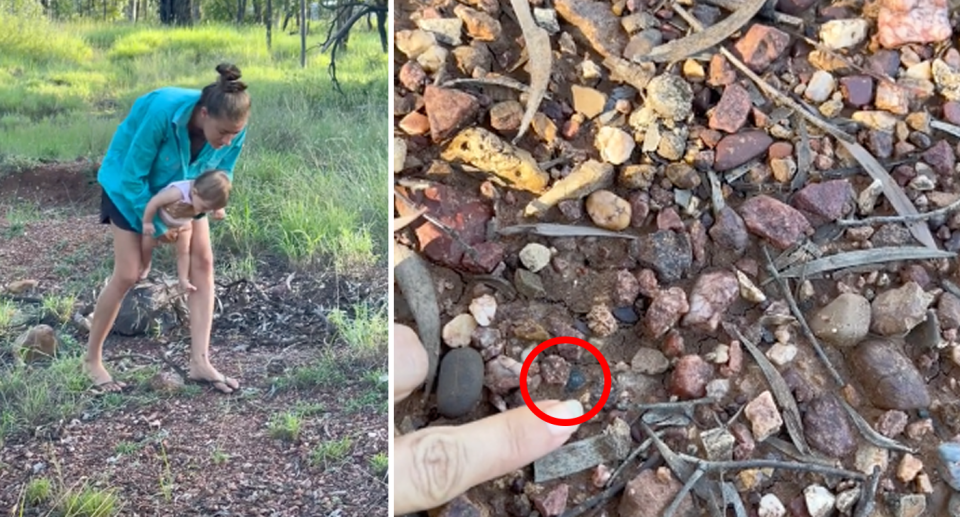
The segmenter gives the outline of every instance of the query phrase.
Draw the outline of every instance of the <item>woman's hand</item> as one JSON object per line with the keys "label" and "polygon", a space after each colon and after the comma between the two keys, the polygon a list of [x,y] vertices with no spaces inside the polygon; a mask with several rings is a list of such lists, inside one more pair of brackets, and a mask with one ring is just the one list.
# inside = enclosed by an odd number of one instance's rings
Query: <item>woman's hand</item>
{"label": "woman's hand", "polygon": [[220,220],[224,219],[226,215],[225,211],[226,210],[222,208],[220,209],[215,210],[210,214],[212,218],[216,220]]}
{"label": "woman's hand", "polygon": [[142,234],[146,237],[154,237],[156,230],[154,225],[152,222],[145,221],[144,220],[142,224],[143,230]]}
{"label": "woman's hand", "polygon": [[[525,406],[459,426],[427,427],[395,439],[394,469],[397,481],[394,514],[399,515],[438,507],[479,484],[504,475],[523,467],[559,448],[569,439],[580,426],[557,426],[544,422]],[[396,403],[406,398],[422,384],[426,376],[428,359],[420,340],[411,328],[395,324],[395,345],[394,390]],[[551,416],[565,419],[576,418],[583,414],[583,408],[577,400],[564,401],[538,401],[537,406]]]}

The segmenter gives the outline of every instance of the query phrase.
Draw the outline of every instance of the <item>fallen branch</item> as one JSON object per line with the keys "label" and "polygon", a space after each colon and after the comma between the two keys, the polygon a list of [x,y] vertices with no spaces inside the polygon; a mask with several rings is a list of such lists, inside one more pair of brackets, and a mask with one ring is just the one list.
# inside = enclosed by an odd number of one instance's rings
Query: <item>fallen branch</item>
{"label": "fallen branch", "polygon": [[829,360],[819,342],[809,326],[803,314],[800,310],[786,281],[777,270],[770,255],[768,248],[764,245],[763,250],[766,261],[766,268],[769,274],[774,278],[781,293],[787,301],[789,307],[793,315],[799,323],[804,334],[810,342],[819,357],[838,386],[842,387],[846,385],[843,379]]}
{"label": "fallen branch", "polygon": [[763,459],[740,460],[734,461],[710,461],[680,453],[678,455],[682,460],[693,463],[707,472],[718,471],[754,469],[764,469],[768,468],[794,471],[809,472],[829,476],[836,476],[861,481],[867,478],[863,473],[816,464],[810,464],[777,460]]}
{"label": "fallen branch", "polygon": [[[778,23],[786,24],[801,27],[804,23],[803,19],[777,11],[771,8],[765,7],[759,11],[758,16],[762,18],[769,19]],[[706,0],[706,3],[732,11],[736,10],[740,4],[739,0]]]}
{"label": "fallen branch", "polygon": [[874,465],[873,470],[868,479],[861,487],[861,494],[853,517],[868,517],[874,514],[875,501],[881,474],[881,470],[879,465]]}
{"label": "fallen branch", "polygon": [[[850,135],[806,109],[801,105],[772,86],[751,70],[729,50],[720,46],[719,51],[738,69],[749,78],[762,90],[772,97],[774,101],[793,109],[813,125],[835,137],[872,177],[882,182],[884,195],[900,215],[909,215],[918,213],[916,208],[899,186],[873,156]],[[929,228],[924,224],[914,223],[909,226],[912,235],[922,244],[932,249],[937,249],[937,245]],[[682,7],[675,3],[672,8],[679,14],[696,30],[704,31],[702,24]]]}
{"label": "fallen branch", "polygon": [[903,223],[925,221],[942,215],[946,215],[960,209],[960,197],[957,200],[944,207],[927,212],[911,215],[882,216],[878,216],[861,219],[843,219],[837,221],[838,226],[844,228],[851,227],[868,226],[880,224]]}
{"label": "fallen branch", "polygon": [[[486,86],[497,86],[516,90],[525,93],[530,91],[530,87],[523,83],[509,77],[499,76],[489,76],[481,78],[458,78],[447,80],[440,85],[444,88],[448,88],[464,84]],[[546,92],[545,98],[551,98],[550,94]]]}

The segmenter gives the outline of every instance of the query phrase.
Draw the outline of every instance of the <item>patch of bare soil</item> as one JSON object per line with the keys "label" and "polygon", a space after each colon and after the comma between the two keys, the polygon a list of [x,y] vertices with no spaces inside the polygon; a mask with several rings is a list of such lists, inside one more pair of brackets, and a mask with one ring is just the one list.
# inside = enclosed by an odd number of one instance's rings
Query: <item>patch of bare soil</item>
{"label": "patch of bare soil", "polygon": [[[398,278],[397,321],[413,325],[438,313],[441,328],[419,328],[425,343],[439,342],[440,374],[425,405],[416,392],[394,413],[401,431],[469,422],[524,404],[519,391],[522,358],[543,340],[563,336],[585,339],[601,350],[614,375],[609,397],[599,415],[581,427],[563,449],[517,472],[473,488],[440,514],[660,517],[674,501],[673,515],[865,516],[953,515],[960,504],[958,390],[960,307],[956,253],[960,248],[957,160],[960,119],[960,52],[951,41],[958,14],[937,0],[861,3],[782,0],[769,10],[763,1],[557,0],[553,2],[409,1],[395,10],[397,174],[396,216],[416,218],[396,239],[426,261],[437,304],[412,288],[423,283],[411,265]],[[597,362],[580,348],[560,345],[539,355],[527,380],[532,399],[577,398],[587,410],[597,404],[605,385]],[[699,464],[704,476],[681,493]]]}
{"label": "patch of bare soil", "polygon": [[96,206],[99,201],[100,188],[96,181],[96,172],[100,164],[81,159],[74,162],[64,163],[53,163],[26,170],[0,173],[0,213],[6,208],[19,203],[29,203],[42,208]]}
{"label": "patch of bare soil", "polygon": [[[76,418],[47,425],[9,439],[0,453],[0,512],[20,516],[18,503],[27,482],[43,477],[69,489],[88,481],[90,487],[116,491],[124,516],[215,516],[387,515],[387,479],[382,461],[388,450],[387,386],[378,382],[376,372],[386,372],[386,360],[357,359],[328,319],[331,308],[343,308],[352,319],[351,307],[362,302],[381,308],[386,302],[385,275],[370,272],[346,278],[323,270],[289,270],[282,261],[264,256],[261,276],[234,281],[218,280],[216,310],[210,346],[211,361],[224,373],[238,379],[242,390],[226,396],[210,386],[181,385],[177,373],[187,369],[189,331],[177,318],[164,316],[160,334],[110,335],[105,346],[105,361],[116,377],[132,386],[124,395],[105,395],[87,400]],[[85,199],[83,172],[65,166],[59,180],[33,171],[20,180],[4,177],[4,185],[19,185],[19,195],[9,198],[5,188],[0,206],[42,206],[52,209],[50,219],[26,221],[10,238],[0,239],[0,285],[27,278],[41,281],[36,289],[5,298],[26,301],[22,308],[36,307],[29,300],[57,296],[68,283],[80,293],[75,310],[87,316],[101,287],[95,280],[110,251],[108,229],[96,223],[96,203],[62,206]],[[69,323],[56,330],[81,345],[88,337],[81,325]],[[48,515],[49,502],[28,508],[22,515]],[[45,191],[65,184],[76,196]],[[10,228],[12,221],[0,215],[0,232]]]}

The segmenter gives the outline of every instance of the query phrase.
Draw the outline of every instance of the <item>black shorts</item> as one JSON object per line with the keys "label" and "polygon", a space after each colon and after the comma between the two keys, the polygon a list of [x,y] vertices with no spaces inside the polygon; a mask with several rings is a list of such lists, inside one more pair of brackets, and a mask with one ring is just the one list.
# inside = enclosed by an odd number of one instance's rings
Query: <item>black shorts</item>
{"label": "black shorts", "polygon": [[126,218],[119,210],[105,191],[101,188],[102,192],[100,210],[100,220],[101,224],[115,224],[119,229],[139,234],[141,232],[133,228],[133,227]]}

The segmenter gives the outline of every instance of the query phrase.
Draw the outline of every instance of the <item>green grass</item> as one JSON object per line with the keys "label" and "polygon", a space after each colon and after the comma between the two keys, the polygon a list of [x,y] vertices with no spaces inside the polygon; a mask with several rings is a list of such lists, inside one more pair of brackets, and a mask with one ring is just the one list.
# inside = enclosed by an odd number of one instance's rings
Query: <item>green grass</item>
{"label": "green grass", "polygon": [[271,437],[278,439],[289,441],[297,441],[301,433],[303,422],[299,414],[292,412],[287,412],[279,414],[275,414],[268,423],[268,429]]}
{"label": "green grass", "polygon": [[389,468],[389,459],[386,453],[380,452],[369,459],[369,463],[376,476],[385,476]]}
{"label": "green grass", "polygon": [[81,358],[77,353],[56,359],[45,367],[17,366],[0,371],[0,446],[8,437],[61,421],[68,421],[81,411],[85,398],[83,393],[88,384],[81,371]]}
{"label": "green grass", "polygon": [[26,486],[24,497],[27,504],[33,506],[46,502],[51,497],[52,489],[53,489],[51,481],[46,478],[36,478],[31,480]]}
{"label": "green grass", "polygon": [[310,457],[310,461],[313,466],[321,467],[325,470],[335,467],[344,461],[351,449],[353,442],[349,436],[344,438],[321,443],[311,451]]}
{"label": "green grass", "polygon": [[[272,51],[267,50],[262,28],[230,25],[202,25],[192,28],[164,28],[129,24],[55,23],[32,19],[27,21],[0,14],[0,163],[42,159],[71,160],[81,156],[99,160],[107,148],[114,131],[137,96],[162,86],[202,87],[216,78],[214,67],[223,60],[239,65],[254,102],[247,142],[235,174],[236,188],[226,220],[214,225],[213,234],[218,254],[227,253],[238,269],[249,271],[265,250],[302,265],[320,261],[346,271],[386,265],[388,214],[387,166],[388,80],[387,55],[381,52],[378,36],[361,24],[351,38],[351,49],[338,60],[337,73],[345,95],[336,92],[327,70],[329,55],[310,52],[306,69],[299,68],[299,37],[275,31]],[[326,31],[316,25],[308,45],[318,44]]]}

